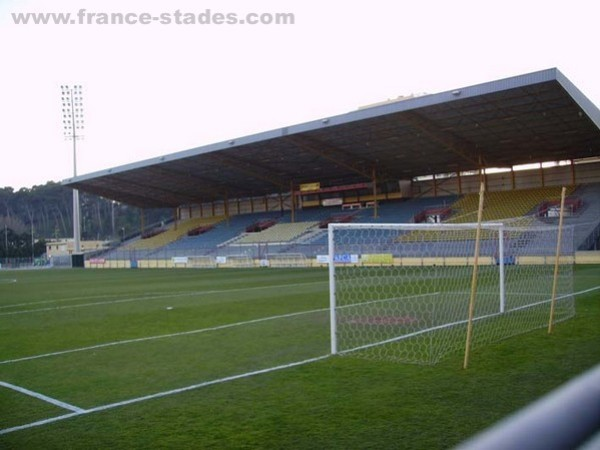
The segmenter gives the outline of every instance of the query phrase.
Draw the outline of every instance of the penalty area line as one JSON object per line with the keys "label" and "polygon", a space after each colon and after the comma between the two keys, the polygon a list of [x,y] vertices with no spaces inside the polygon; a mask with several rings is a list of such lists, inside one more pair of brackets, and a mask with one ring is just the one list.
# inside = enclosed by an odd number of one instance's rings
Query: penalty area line
{"label": "penalty area line", "polygon": [[[277,371],[295,367],[323,360],[332,356],[328,354],[320,356],[277,366],[272,367],[230,376],[195,384],[184,387],[156,393],[96,407],[85,410],[69,405],[72,408],[76,408],[77,411],[67,414],[26,424],[4,429],[0,429],[0,435],[44,425],[78,416],[104,411],[124,406],[173,395],[210,386]],[[0,382],[2,385],[9,384]]]}
{"label": "penalty area line", "polygon": [[123,401],[91,408],[84,412],[89,413],[102,411],[140,402],[172,395],[209,386],[237,380],[263,374],[290,368],[299,366],[323,360],[332,356],[328,354],[304,360],[245,373],[222,378],[208,381],[184,387],[148,395]]}
{"label": "penalty area line", "polygon": [[72,413],[66,414],[26,424],[12,427],[3,429],[0,429],[0,435],[2,435],[17,431],[31,428],[48,424],[59,421],[78,416],[85,414],[85,412],[74,412]]}
{"label": "penalty area line", "polygon": [[595,291],[600,289],[600,285],[593,287],[588,289],[576,292],[571,295],[573,295],[575,296],[584,294]]}
{"label": "penalty area line", "polygon": [[43,394],[33,391],[8,383],[0,381],[0,386],[10,389],[15,391],[35,398],[65,409],[69,410],[75,413],[84,413],[85,410],[76,406],[70,404],[47,396]]}
{"label": "penalty area line", "polygon": [[0,361],[0,365],[15,363],[37,359],[63,355],[73,353],[99,349],[104,348],[127,344],[137,343],[156,340],[190,335],[216,331],[280,319],[328,311],[328,307],[327,308],[303,311],[273,316],[269,316],[245,321],[219,325],[211,327],[174,333],[136,338],[99,344],[90,346],[71,349],[30,356],[7,360]]}

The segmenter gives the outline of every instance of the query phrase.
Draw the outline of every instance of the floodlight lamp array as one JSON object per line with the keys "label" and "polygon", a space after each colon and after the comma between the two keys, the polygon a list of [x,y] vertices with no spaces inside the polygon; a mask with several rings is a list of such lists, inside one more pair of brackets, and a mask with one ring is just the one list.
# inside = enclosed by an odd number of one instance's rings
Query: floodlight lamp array
{"label": "floodlight lamp array", "polygon": [[74,138],[81,137],[80,133],[84,128],[83,101],[83,93],[81,85],[75,85],[71,86],[67,85],[61,85],[61,97],[62,105],[63,127],[65,138]]}

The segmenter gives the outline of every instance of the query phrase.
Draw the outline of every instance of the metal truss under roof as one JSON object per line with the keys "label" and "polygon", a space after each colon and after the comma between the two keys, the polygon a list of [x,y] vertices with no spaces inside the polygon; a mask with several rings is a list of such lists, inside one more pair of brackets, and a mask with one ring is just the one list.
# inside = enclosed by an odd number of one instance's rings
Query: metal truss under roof
{"label": "metal truss under roof", "polygon": [[375,172],[378,181],[411,179],[417,176],[471,170],[481,167],[507,167],[526,163],[600,156],[600,111],[557,68],[541,71],[430,95],[411,98],[196,148],[65,180],[64,185],[142,208],[171,207],[202,202],[286,192],[302,183],[320,182],[322,186],[370,181]]}

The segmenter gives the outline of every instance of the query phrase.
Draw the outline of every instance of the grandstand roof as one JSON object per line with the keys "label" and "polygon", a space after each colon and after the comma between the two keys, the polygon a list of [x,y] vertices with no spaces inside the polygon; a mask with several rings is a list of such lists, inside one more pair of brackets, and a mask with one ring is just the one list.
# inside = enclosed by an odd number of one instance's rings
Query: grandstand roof
{"label": "grandstand roof", "polygon": [[481,163],[486,167],[504,167],[533,162],[600,156],[600,111],[556,68],[541,71],[430,95],[425,95],[362,109],[339,115],[208,145],[65,180],[67,186],[139,207],[172,207],[206,201],[289,192],[291,181],[296,186],[302,183],[319,182],[323,185],[347,184],[371,180],[374,169],[377,173],[377,181],[407,179],[423,175],[478,169]]}

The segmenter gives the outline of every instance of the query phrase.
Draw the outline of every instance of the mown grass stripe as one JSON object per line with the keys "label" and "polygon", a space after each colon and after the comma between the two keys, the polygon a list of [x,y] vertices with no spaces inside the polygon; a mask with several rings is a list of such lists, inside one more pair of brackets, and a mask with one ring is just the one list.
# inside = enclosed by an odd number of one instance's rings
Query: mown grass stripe
{"label": "mown grass stripe", "polygon": [[0,361],[0,365],[20,362],[79,352],[121,345],[161,339],[170,338],[201,333],[215,331],[269,321],[274,320],[319,312],[326,312],[329,308],[318,309],[265,317],[251,320],[220,325],[200,329],[168,334],[152,336],[111,342],[84,347],[42,354],[2,361]]}
{"label": "mown grass stripe", "polygon": [[244,373],[221,378],[207,381],[179,388],[130,399],[114,403],[99,406],[85,410],[79,408],[71,414],[67,414],[60,416],[0,430],[0,435],[44,425],[82,415],[94,413],[129,405],[155,399],[173,395],[209,386],[228,382],[259,375],[312,363],[323,360],[332,356],[328,354],[304,360]]}
{"label": "mown grass stripe", "polygon": [[252,291],[254,290],[277,289],[288,287],[293,287],[317,284],[324,284],[328,281],[315,281],[313,282],[272,285],[266,286],[259,286],[243,288],[217,290],[199,291],[194,291],[175,294],[154,295],[99,302],[95,302],[73,305],[60,306],[45,308],[32,309],[15,311],[0,313],[0,316],[4,316],[39,312],[43,312],[67,309],[125,303],[148,300],[152,300],[168,298],[177,298],[201,295],[211,295],[215,294]]}

